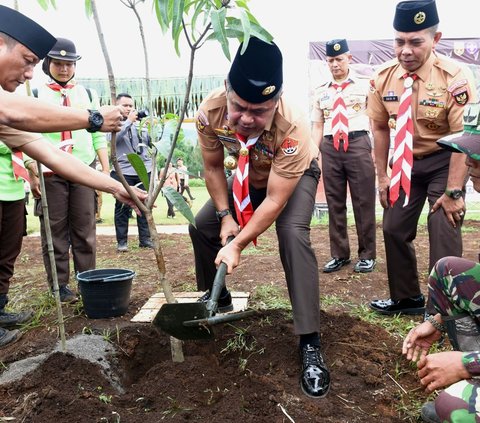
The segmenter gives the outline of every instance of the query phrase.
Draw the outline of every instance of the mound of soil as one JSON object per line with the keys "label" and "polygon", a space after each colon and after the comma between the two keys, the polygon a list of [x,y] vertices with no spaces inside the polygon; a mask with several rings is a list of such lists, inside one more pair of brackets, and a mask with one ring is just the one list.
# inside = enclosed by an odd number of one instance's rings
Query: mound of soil
{"label": "mound of soil", "polygon": [[[354,274],[349,266],[334,274],[321,274],[321,293],[323,297],[321,323],[322,349],[332,376],[331,390],[326,398],[318,400],[305,397],[299,386],[300,362],[289,309],[268,309],[244,321],[214,326],[214,341],[185,341],[184,346],[185,362],[172,363],[169,337],[149,324],[135,324],[129,321],[152,294],[159,291],[158,276],[152,251],[135,248],[124,254],[117,253],[114,237],[100,236],[98,240],[98,267],[126,267],[136,271],[129,310],[125,316],[109,319],[87,319],[78,305],[64,306],[67,338],[83,332],[101,334],[113,344],[116,352],[110,359],[113,370],[120,381],[120,388],[111,382],[97,365],[69,354],[54,353],[38,368],[23,379],[0,387],[0,419],[13,418],[19,422],[137,422],[148,423],[161,421],[262,422],[391,422],[414,421],[415,416],[407,412],[426,399],[419,386],[415,371],[401,356],[401,341],[378,326],[370,324],[348,314],[350,307],[388,295],[383,248],[379,246],[377,269],[371,274]],[[259,305],[266,300],[257,294],[267,286],[288,299],[274,232],[269,231],[260,237],[258,250],[247,250],[241,264],[228,280],[230,288],[252,292],[252,303]],[[5,366],[14,361],[51,350],[58,339],[55,310],[51,309],[37,326],[28,330],[18,342],[0,350],[0,360]],[[161,235],[167,267],[167,276],[177,291],[195,289],[193,255],[188,235]],[[18,262],[10,296],[41,295],[46,288],[38,238],[27,237]],[[312,229],[312,240],[321,267],[329,258],[327,227]],[[428,262],[427,239],[425,231],[420,231],[416,242],[421,275],[426,275]],[[477,254],[477,223],[466,222],[473,229],[465,234],[465,255],[473,260]],[[351,232],[352,252],[356,249],[353,227]]]}

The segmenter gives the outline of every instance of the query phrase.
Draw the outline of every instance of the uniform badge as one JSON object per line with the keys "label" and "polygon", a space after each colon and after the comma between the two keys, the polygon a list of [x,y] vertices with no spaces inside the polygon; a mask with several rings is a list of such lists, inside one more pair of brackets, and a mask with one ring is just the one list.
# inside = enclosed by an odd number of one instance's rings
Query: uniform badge
{"label": "uniform badge", "polygon": [[262,91],[262,95],[266,96],[270,94],[274,91],[275,91],[276,87],[275,85],[272,85],[267,87]]}
{"label": "uniform badge", "polygon": [[435,124],[437,123],[431,122],[427,124],[426,127],[431,130],[435,130],[438,129],[439,125]]}
{"label": "uniform badge", "polygon": [[196,120],[196,127],[199,132],[203,133],[205,129],[205,127],[209,125],[208,120],[206,116],[203,111],[199,111]]}
{"label": "uniform badge", "polygon": [[357,112],[360,110],[361,110],[361,105],[359,103],[355,103],[352,108],[353,108],[354,111]]}
{"label": "uniform badge", "polygon": [[430,91],[434,89],[434,86],[432,82],[428,82],[425,86],[426,90]]}
{"label": "uniform badge", "polygon": [[468,94],[468,90],[466,86],[463,87],[458,89],[451,94],[454,98],[457,104],[461,105],[465,105],[468,101],[469,97]]}
{"label": "uniform badge", "polygon": [[330,116],[330,111],[326,109],[322,112],[324,113],[324,117],[327,118]]}
{"label": "uniform badge", "polygon": [[437,108],[430,108],[425,111],[425,116],[428,118],[437,118],[440,112],[441,111]]}
{"label": "uniform badge", "polygon": [[335,43],[337,44],[334,44],[333,48],[335,51],[339,51],[341,49],[341,45],[339,43]]}
{"label": "uniform badge", "polygon": [[414,16],[414,20],[415,24],[419,25],[425,22],[426,16],[425,12],[419,12]]}
{"label": "uniform badge", "polygon": [[229,170],[231,170],[236,169],[237,165],[237,157],[233,155],[228,155],[224,160],[224,167]]}
{"label": "uniform badge", "polygon": [[390,129],[395,129],[396,127],[396,119],[394,117],[390,117],[388,121],[388,125]]}
{"label": "uniform badge", "polygon": [[298,149],[298,140],[296,140],[292,138],[286,138],[281,145],[281,148],[285,155],[293,155],[297,153]]}

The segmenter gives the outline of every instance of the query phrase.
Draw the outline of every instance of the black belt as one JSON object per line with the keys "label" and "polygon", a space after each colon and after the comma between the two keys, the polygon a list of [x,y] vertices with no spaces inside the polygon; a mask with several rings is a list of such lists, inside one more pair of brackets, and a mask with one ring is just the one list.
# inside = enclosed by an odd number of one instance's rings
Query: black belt
{"label": "black belt", "polygon": [[[368,135],[368,131],[364,130],[360,130],[358,131],[353,131],[348,133],[348,138],[351,139],[366,135]],[[330,140],[334,139],[333,138],[333,135],[324,135],[324,137]]]}
{"label": "black belt", "polygon": [[423,155],[415,155],[413,156],[415,160],[421,160],[435,156],[441,154],[445,153],[449,153],[449,151],[443,148],[439,150],[429,154]]}

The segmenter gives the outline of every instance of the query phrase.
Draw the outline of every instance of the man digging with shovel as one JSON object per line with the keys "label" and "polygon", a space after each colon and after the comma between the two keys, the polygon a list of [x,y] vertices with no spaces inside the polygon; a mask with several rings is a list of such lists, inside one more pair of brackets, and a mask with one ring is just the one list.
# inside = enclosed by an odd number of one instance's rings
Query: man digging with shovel
{"label": "man digging with shovel", "polygon": [[[201,105],[195,120],[204,163],[206,185],[211,198],[196,215],[196,227],[190,224],[189,229],[194,249],[198,290],[208,290],[199,300],[208,302],[217,267],[224,261],[230,274],[239,263],[241,251],[275,222],[280,253],[292,305],[295,334],[300,335],[300,351],[302,363],[301,388],[310,397],[321,398],[327,394],[330,382],[329,372],[320,351],[319,322],[319,281],[317,260],[310,243],[310,224],[320,172],[317,161],[318,150],[312,141],[308,121],[298,110],[290,106],[282,94],[282,56],[278,46],[251,38],[243,55],[240,46],[223,87],[212,91]],[[230,292],[224,287],[218,301],[218,311],[228,311],[233,308]],[[230,169],[236,168],[235,173],[227,180],[224,166]],[[236,237],[227,244],[227,237]],[[224,148],[229,153],[225,160]]]}

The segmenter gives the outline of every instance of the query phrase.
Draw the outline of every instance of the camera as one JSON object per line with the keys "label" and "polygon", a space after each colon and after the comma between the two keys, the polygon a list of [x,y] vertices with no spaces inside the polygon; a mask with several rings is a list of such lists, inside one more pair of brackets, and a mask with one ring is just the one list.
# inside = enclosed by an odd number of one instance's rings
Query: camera
{"label": "camera", "polygon": [[144,109],[145,110],[140,110],[137,112],[137,116],[138,120],[140,120],[149,116],[149,114],[148,110]]}

